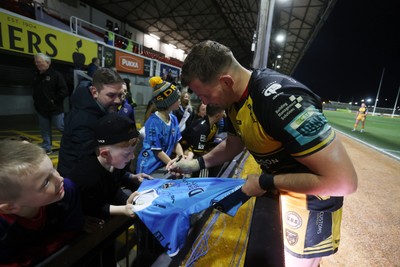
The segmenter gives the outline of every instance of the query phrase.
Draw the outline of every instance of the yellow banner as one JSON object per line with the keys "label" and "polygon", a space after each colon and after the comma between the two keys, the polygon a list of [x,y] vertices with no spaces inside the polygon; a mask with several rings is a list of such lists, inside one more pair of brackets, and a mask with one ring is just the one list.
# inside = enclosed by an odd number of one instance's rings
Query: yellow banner
{"label": "yellow banner", "polygon": [[81,66],[90,64],[92,58],[97,56],[97,44],[93,41],[50,27],[45,26],[27,18],[23,18],[4,13],[0,10],[0,49],[26,54],[34,55],[38,53],[44,53],[48,55],[53,59],[73,63],[77,66]]}

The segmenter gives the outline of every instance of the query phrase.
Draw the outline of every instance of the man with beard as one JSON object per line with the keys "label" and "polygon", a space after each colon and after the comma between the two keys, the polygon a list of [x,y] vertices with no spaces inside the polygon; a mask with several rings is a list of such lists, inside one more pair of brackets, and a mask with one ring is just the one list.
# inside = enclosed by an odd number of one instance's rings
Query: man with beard
{"label": "man with beard", "polygon": [[322,104],[320,98],[307,87],[293,78],[266,68],[249,70],[240,65],[229,48],[216,42],[209,40],[195,45],[184,61],[182,68],[182,84],[190,87],[205,104],[219,106],[227,110],[228,134],[227,138],[205,155],[191,160],[171,161],[166,167],[170,172],[189,173],[230,161],[245,148],[249,151],[260,166],[262,174],[256,173],[249,174],[242,190],[247,196],[272,197],[278,196],[280,200],[280,214],[285,251],[285,267],[318,267],[322,257],[336,253],[340,242],[340,226],[342,211],[343,197],[357,191],[357,175],[346,150],[322,113]]}
{"label": "man with beard", "polygon": [[71,98],[72,108],[65,119],[64,132],[61,141],[59,156],[58,168],[57,169],[62,176],[69,177],[69,173],[84,156],[94,153],[96,145],[93,127],[98,119],[109,113],[117,111],[117,107],[121,104],[123,93],[122,86],[124,82],[117,72],[107,68],[103,68],[96,71],[93,76],[93,83],[89,86],[83,86],[76,89]]}

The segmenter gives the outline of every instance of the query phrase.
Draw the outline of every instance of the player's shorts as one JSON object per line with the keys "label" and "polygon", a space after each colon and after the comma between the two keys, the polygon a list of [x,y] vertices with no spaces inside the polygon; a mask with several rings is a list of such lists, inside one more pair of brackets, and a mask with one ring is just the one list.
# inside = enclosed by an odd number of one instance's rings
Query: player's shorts
{"label": "player's shorts", "polygon": [[338,250],[340,239],[340,227],[342,215],[342,207],[334,211],[319,211],[307,210],[306,205],[307,202],[305,194],[288,193],[291,195],[285,194],[281,194],[282,224],[285,251],[298,258],[315,258],[327,256],[333,254]]}
{"label": "player's shorts", "polygon": [[365,121],[366,117],[367,116],[362,115],[358,115],[356,119],[356,120],[363,121],[361,122]]}

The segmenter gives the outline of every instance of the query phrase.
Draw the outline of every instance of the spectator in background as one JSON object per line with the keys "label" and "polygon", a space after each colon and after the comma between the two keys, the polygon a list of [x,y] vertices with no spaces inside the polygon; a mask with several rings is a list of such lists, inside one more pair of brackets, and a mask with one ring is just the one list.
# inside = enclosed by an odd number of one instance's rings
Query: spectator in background
{"label": "spectator in background", "polygon": [[[195,112],[192,115],[191,121],[185,131],[181,132],[182,136],[186,135],[186,131],[191,129],[193,127],[193,123],[194,124],[198,123],[196,122],[205,118],[207,114],[206,113],[207,105],[203,104],[205,103],[200,102],[200,103],[197,107]],[[184,150],[184,151],[188,149],[188,143],[186,139],[184,138],[182,138],[182,140],[180,142]]]}
{"label": "spectator in background", "polygon": [[79,192],[72,181],[62,177],[53,167],[52,161],[39,146],[25,141],[3,140],[0,144],[0,253],[0,266],[34,266],[58,250],[84,230],[84,218],[81,207]]}
{"label": "spectator in background", "polygon": [[96,57],[94,57],[91,62],[88,66],[88,68],[87,72],[88,76],[93,77],[94,72],[99,68],[100,64],[100,59]]}
{"label": "spectator in background", "polygon": [[104,37],[104,41],[106,44],[113,45],[114,43],[114,37],[113,26],[113,22],[107,19],[106,24],[107,31],[105,31]]}
{"label": "spectator in background", "polygon": [[46,152],[48,154],[52,153],[52,124],[60,131],[63,132],[64,128],[64,100],[69,94],[66,83],[62,74],[51,67],[51,58],[43,53],[39,53],[34,56],[34,60],[37,70],[34,74],[33,79],[33,94],[34,106],[37,113],[41,135],[43,140],[41,145]]}
{"label": "spectator in background", "polygon": [[175,85],[176,80],[175,79],[175,78],[172,73],[172,70],[169,70],[164,80],[170,83]]}
{"label": "spectator in background", "polygon": [[[181,143],[185,153],[187,159],[191,159],[203,156],[215,146],[214,139],[218,132],[218,123],[220,119],[224,117],[225,113],[224,109],[220,107],[211,105],[207,105],[206,110],[207,115],[203,118],[196,121],[191,124],[191,127],[186,130],[182,135]],[[216,176],[218,173],[218,171],[210,173],[210,176]],[[205,177],[209,176],[208,174],[204,173],[200,176]],[[200,175],[195,172],[193,175],[195,177]]]}
{"label": "spectator in background", "polygon": [[143,147],[138,157],[136,168],[136,173],[147,173],[153,176],[158,175],[163,175],[166,170],[159,170],[168,163],[174,155],[181,156],[183,155],[183,151],[179,141],[181,137],[176,116],[170,112],[179,108],[179,93],[174,85],[161,79],[161,77],[153,77],[148,81],[154,90],[152,96],[152,100],[158,110],[151,114],[145,124],[145,136],[143,142]]}
{"label": "spectator in background", "polygon": [[177,117],[179,124],[179,128],[181,132],[182,133],[190,124],[193,117],[193,108],[190,101],[190,94],[186,91],[181,93],[180,100],[179,108],[176,110],[172,111],[175,116]]}
{"label": "spectator in background", "polygon": [[129,105],[128,98],[128,92],[126,84],[126,82],[124,82],[123,85],[123,95],[121,100],[122,102],[120,106],[118,108],[118,114],[122,115],[130,119],[135,127],[136,127],[136,123],[134,109],[130,103]]}
{"label": "spectator in background", "polygon": [[206,115],[206,111],[207,105],[203,103],[200,103],[197,109],[197,110],[196,114],[197,118],[204,118]]}
{"label": "spectator in background", "polygon": [[133,97],[132,98],[131,85],[131,80],[129,78],[125,78],[123,79],[126,85],[127,94],[126,97],[127,102],[134,108],[138,105],[137,104]]}
{"label": "spectator in background", "polygon": [[114,33],[119,34],[120,32],[119,26],[117,22],[115,22],[113,30]]}
{"label": "spectator in background", "polygon": [[94,136],[93,127],[95,123],[98,119],[111,112],[116,112],[118,107],[122,102],[123,91],[122,87],[123,81],[118,73],[108,68],[102,68],[94,72],[92,84],[88,87],[84,86],[76,89],[71,98],[72,108],[65,119],[65,130],[62,137],[59,155],[58,170],[62,176],[67,177],[75,165],[85,156],[94,153],[96,145]]}

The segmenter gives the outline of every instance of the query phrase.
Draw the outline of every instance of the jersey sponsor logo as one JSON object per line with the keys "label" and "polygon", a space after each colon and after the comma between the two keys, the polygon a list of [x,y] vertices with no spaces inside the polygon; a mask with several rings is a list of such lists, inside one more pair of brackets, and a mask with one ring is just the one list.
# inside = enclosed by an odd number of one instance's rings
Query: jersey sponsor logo
{"label": "jersey sponsor logo", "polygon": [[292,95],[289,97],[290,103],[284,103],[278,107],[278,108],[275,112],[281,119],[282,120],[286,119],[287,117],[297,109],[300,109],[302,106],[301,101],[302,103],[303,99],[301,96],[296,97],[293,95]]}
{"label": "jersey sponsor logo", "polygon": [[249,109],[249,114],[252,119],[252,122],[255,123],[257,122],[257,119],[255,115],[254,114],[253,109],[251,104],[249,104],[251,103],[247,104],[247,108]]}
{"label": "jersey sponsor logo", "polygon": [[282,88],[282,85],[278,83],[274,83],[270,85],[267,85],[265,89],[263,90],[263,94],[266,96],[271,96],[273,94],[277,94],[277,92],[276,91],[281,88]]}
{"label": "jersey sponsor logo", "polygon": [[299,238],[298,239],[298,235],[297,233],[287,229],[285,229],[285,236],[287,241],[289,245],[293,246],[297,243]]}
{"label": "jersey sponsor logo", "polygon": [[324,213],[322,210],[317,216],[316,222],[317,228],[317,234],[321,234],[322,232],[323,225],[324,221]]}
{"label": "jersey sponsor logo", "polygon": [[276,158],[272,158],[270,159],[256,159],[256,162],[261,165],[267,167],[267,168],[272,165],[280,163],[278,162],[280,161]]}
{"label": "jersey sponsor logo", "polygon": [[285,218],[286,222],[288,226],[294,229],[297,229],[301,227],[302,225],[302,219],[297,213],[293,211],[290,211],[286,213]]}
{"label": "jersey sponsor logo", "polygon": [[327,123],[327,120],[322,116],[318,114],[314,114],[306,113],[302,116],[296,120],[293,124],[300,133],[305,136],[312,136],[316,135],[323,125]]}
{"label": "jersey sponsor logo", "polygon": [[286,127],[285,125],[285,130],[289,133],[294,137],[295,137],[297,142],[302,145],[306,144],[316,139],[323,134],[329,130],[329,126],[326,119],[321,112],[314,107],[310,106],[302,112],[295,117]]}

